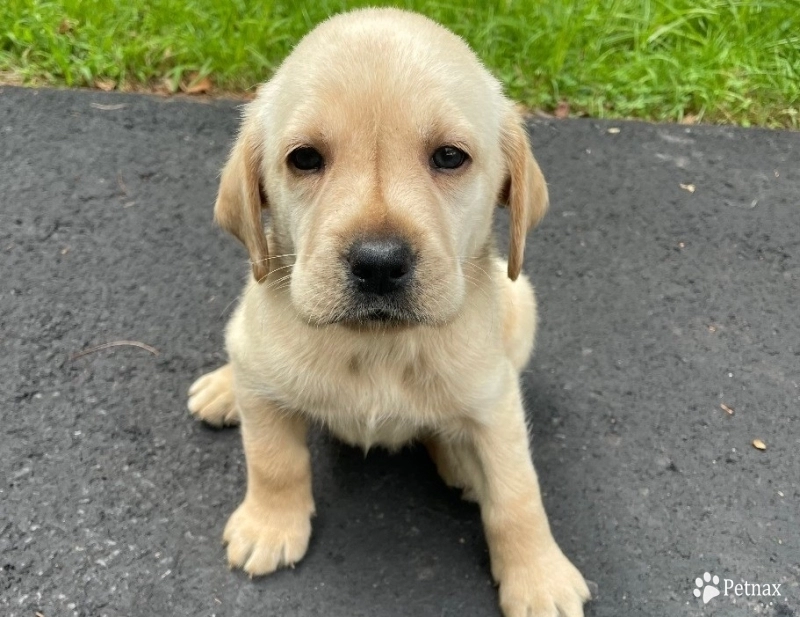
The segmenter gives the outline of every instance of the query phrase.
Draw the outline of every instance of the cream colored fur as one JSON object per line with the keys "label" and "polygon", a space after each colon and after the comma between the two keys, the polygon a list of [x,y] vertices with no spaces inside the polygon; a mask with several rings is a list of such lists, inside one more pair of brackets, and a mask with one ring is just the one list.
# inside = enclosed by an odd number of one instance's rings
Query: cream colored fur
{"label": "cream colored fur", "polygon": [[[505,617],[579,617],[589,594],[582,576],[562,553],[551,535],[530,453],[518,376],[531,354],[536,326],[536,303],[532,287],[521,271],[526,231],[540,220],[547,207],[547,190],[517,110],[461,39],[420,15],[390,9],[358,11],[334,17],[308,35],[247,107],[240,134],[223,173],[215,211],[218,222],[241,240],[248,249],[254,273],[228,326],[226,342],[230,363],[200,378],[190,389],[189,410],[214,426],[240,422],[247,465],[247,494],[224,528],[229,563],[256,576],[301,560],[308,546],[314,509],[306,431],[311,422],[321,423],[340,439],[365,448],[381,445],[395,450],[412,440],[424,441],[443,479],[479,503]],[[417,253],[415,323],[396,325],[341,322],[350,294],[342,254],[355,238],[366,233],[401,235]],[[492,212],[496,203],[509,206],[511,221],[509,261],[497,258],[491,235]],[[288,152],[300,145],[313,146],[326,157],[323,172],[300,175],[287,166]],[[431,151],[443,145],[456,145],[470,154],[470,164],[449,174],[430,168]],[[262,232],[261,210],[270,210],[270,232]]]}

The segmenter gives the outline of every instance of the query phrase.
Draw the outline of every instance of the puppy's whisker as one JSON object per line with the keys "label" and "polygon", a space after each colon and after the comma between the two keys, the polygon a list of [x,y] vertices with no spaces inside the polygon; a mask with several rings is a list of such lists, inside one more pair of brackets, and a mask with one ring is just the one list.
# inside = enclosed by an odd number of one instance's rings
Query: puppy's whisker
{"label": "puppy's whisker", "polygon": [[269,255],[260,259],[254,261],[250,259],[250,263],[254,265],[258,264],[274,259],[278,259],[288,257],[296,257],[299,255],[296,253],[288,253],[290,254],[274,255]]}
{"label": "puppy's whisker", "polygon": [[473,268],[479,270],[482,274],[486,276],[487,279],[492,280],[491,276],[487,271],[477,264],[468,262],[467,265],[471,268]]}
{"label": "puppy's whisker", "polygon": [[291,279],[291,273],[280,278],[270,282],[267,286],[264,287],[265,290],[274,290],[283,283]]}
{"label": "puppy's whisker", "polygon": [[283,270],[291,269],[294,266],[290,265],[285,265],[287,266],[283,266],[276,268],[272,269],[270,272],[270,276],[274,274]]}
{"label": "puppy's whisker", "polygon": [[[315,316],[318,315],[317,311],[319,307],[323,300],[327,300],[325,306],[327,312],[327,308],[333,299],[329,298],[326,299],[324,295],[319,294],[316,302],[312,310],[308,315],[308,324],[310,328],[312,325],[312,319],[315,319]],[[316,320],[314,326],[318,327],[321,320]]]}
{"label": "puppy's whisker", "polygon": [[[272,281],[265,285],[261,286],[264,281],[265,281],[276,272],[293,267],[292,265],[287,265],[271,269],[269,273],[256,281],[256,285],[253,286],[249,285],[246,286],[244,294],[240,298],[236,298],[228,303],[223,309],[220,314],[220,317],[226,313],[230,308],[234,304],[240,299],[242,300],[255,289],[270,290],[276,282]],[[288,277],[281,277],[281,281],[285,280]]]}

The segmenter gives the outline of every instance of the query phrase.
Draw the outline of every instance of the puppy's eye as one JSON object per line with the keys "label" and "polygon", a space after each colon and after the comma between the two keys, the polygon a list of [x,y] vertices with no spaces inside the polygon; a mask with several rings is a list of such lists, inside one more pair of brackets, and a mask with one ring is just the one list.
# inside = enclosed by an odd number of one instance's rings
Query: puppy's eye
{"label": "puppy's eye", "polygon": [[288,159],[289,164],[298,170],[303,171],[318,171],[324,166],[324,160],[321,154],[315,148],[308,146],[304,146],[295,149],[289,154]]}
{"label": "puppy's eye", "polygon": [[456,169],[460,167],[469,160],[469,156],[463,151],[453,146],[443,146],[434,151],[431,157],[431,164],[434,168],[447,170]]}

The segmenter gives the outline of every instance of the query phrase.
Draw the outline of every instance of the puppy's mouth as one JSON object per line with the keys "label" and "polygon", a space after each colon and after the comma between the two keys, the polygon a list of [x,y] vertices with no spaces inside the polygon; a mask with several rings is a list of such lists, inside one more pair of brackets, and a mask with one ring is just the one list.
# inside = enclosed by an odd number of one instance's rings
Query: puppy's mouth
{"label": "puppy's mouth", "polygon": [[424,317],[409,307],[382,301],[356,300],[352,305],[337,315],[332,322],[344,325],[358,327],[369,326],[387,328],[417,325],[425,322]]}

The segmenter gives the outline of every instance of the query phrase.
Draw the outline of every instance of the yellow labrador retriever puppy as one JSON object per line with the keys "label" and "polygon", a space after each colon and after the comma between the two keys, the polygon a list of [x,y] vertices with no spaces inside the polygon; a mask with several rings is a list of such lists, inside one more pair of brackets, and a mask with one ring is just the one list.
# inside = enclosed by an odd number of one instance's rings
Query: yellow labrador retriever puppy
{"label": "yellow labrador retriever puppy", "polygon": [[[581,616],[589,593],[581,574],[564,556],[551,535],[531,457],[518,377],[532,350],[537,317],[532,285],[520,275],[526,232],[542,218],[548,205],[547,187],[531,152],[521,117],[500,86],[461,39],[426,18],[405,11],[371,9],[335,16],[307,35],[245,110],[240,134],[222,174],[214,215],[219,224],[243,242],[249,252],[253,275],[227,328],[228,364],[199,379],[190,389],[189,410],[210,424],[241,424],[247,468],[247,493],[224,530],[229,564],[259,576],[302,559],[307,549],[314,510],[306,427],[315,421],[349,444],[398,448],[416,438],[425,442],[444,480],[479,503],[505,617]],[[496,255],[491,232],[492,213],[498,202],[510,208],[510,253],[507,264]],[[261,225],[265,208],[271,217],[268,232]]]}

